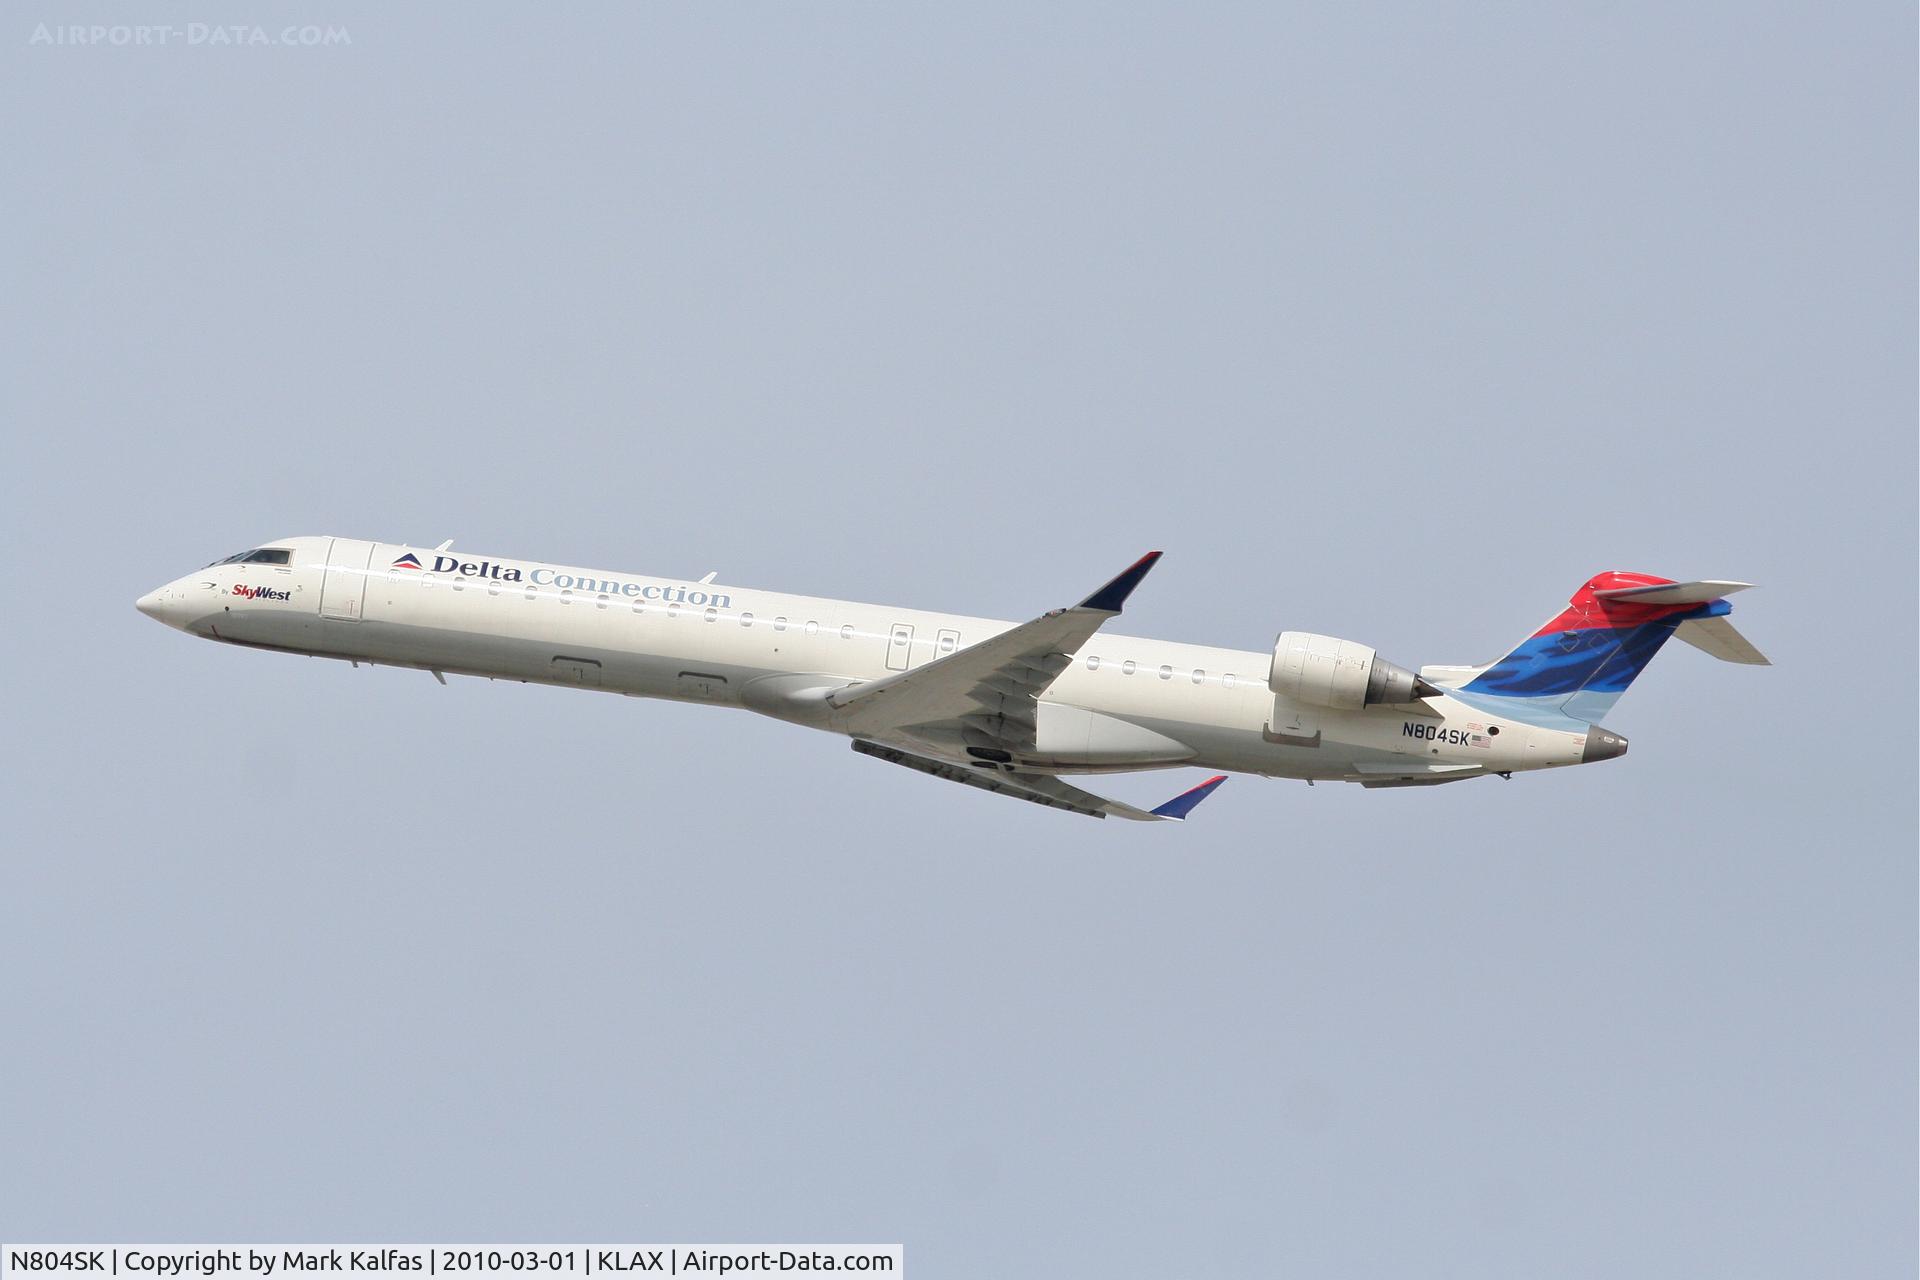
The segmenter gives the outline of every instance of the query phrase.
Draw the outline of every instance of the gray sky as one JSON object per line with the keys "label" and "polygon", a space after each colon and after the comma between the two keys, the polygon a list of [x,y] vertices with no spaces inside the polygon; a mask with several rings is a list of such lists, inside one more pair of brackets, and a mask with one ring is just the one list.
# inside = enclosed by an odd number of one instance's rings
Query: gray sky
{"label": "gray sky", "polygon": [[[329,1],[300,8],[16,5],[0,36],[8,163],[3,531],[21,556],[7,622],[0,948],[0,1238],[904,1240],[914,1276],[1293,1274],[1354,1276],[1911,1275],[1915,1269],[1915,36],[1911,6],[692,6],[446,7],[439,17]],[[362,536],[1018,618],[1073,600],[1149,547],[1169,554],[1130,608],[1129,631],[1258,649],[1288,626],[1355,637],[1403,664],[1486,660],[1604,568],[1754,580],[1738,619],[1777,667],[1731,668],[1676,645],[1615,710],[1633,754],[1598,768],[1399,794],[1236,778],[1183,829],[1095,823],[969,792],[853,755],[840,741],[739,714],[362,668],[194,643],[135,614],[135,595],[219,555],[295,531]],[[36,22],[338,24],[345,48],[35,47]],[[1111,793],[1157,802],[1194,776],[1116,779]]]}

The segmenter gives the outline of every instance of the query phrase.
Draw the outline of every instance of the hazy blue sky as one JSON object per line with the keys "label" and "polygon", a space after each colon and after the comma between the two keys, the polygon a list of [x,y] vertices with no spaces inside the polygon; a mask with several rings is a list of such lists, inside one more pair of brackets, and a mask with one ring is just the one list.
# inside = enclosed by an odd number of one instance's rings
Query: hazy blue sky
{"label": "hazy blue sky", "polygon": [[[14,6],[0,32],[6,159],[4,534],[16,553],[4,645],[6,850],[0,861],[0,1238],[903,1240],[913,1276],[1910,1276],[1915,1272],[1915,19],[1911,5],[1062,6],[223,6],[120,1]],[[1090,822],[945,785],[749,715],[362,668],[192,642],[134,613],[135,595],[222,554],[292,532],[344,534],[1003,616],[1066,604],[1151,547],[1168,554],[1130,609],[1129,631],[1258,649],[1288,626],[1359,638],[1402,664],[1486,660],[1601,569],[1748,579],[1739,621],[1778,666],[1738,669],[1676,645],[1616,709],[1633,754],[1596,768],[1397,794],[1236,778],[1184,829]],[[352,43],[328,48],[36,46],[38,22],[336,24]],[[1115,780],[1112,793],[1157,802],[1186,774]]]}

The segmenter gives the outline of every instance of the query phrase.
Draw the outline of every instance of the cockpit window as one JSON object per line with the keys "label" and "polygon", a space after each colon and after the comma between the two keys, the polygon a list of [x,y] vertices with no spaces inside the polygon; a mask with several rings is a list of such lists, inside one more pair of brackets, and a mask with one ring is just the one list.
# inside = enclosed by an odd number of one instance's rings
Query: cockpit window
{"label": "cockpit window", "polygon": [[282,547],[245,550],[213,563],[217,565],[252,563],[279,565],[290,565],[291,551]]}

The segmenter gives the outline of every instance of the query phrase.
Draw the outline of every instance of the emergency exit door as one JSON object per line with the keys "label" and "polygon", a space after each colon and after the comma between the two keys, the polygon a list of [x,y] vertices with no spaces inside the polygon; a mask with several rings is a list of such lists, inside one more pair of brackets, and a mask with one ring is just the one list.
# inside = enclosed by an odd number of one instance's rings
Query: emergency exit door
{"label": "emergency exit door", "polygon": [[893,624],[889,636],[886,657],[886,665],[890,670],[903,671],[908,669],[910,662],[912,640],[914,627],[910,624]]}
{"label": "emergency exit door", "polygon": [[321,592],[320,613],[323,618],[346,621],[358,621],[362,618],[368,571],[374,544],[363,540],[335,538],[330,545]]}

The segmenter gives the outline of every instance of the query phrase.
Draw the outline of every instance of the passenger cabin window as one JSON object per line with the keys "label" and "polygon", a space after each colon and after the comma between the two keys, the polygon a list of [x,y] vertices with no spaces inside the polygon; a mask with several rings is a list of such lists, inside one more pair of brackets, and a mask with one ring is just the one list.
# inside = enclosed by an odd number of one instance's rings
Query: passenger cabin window
{"label": "passenger cabin window", "polygon": [[744,627],[750,628],[754,620],[754,614],[750,612],[743,612],[740,618],[740,624]]}
{"label": "passenger cabin window", "polygon": [[1158,675],[1161,680],[1170,680],[1172,676],[1172,669],[1170,665],[1164,665],[1159,668]]}
{"label": "passenger cabin window", "polygon": [[1101,659],[1096,655],[1089,655],[1086,661],[1086,666],[1089,671],[1097,671],[1101,664]]}
{"label": "passenger cabin window", "polygon": [[1122,673],[1129,676],[1135,672],[1136,668],[1136,662],[1130,659],[1124,661],[1122,665]]}
{"label": "passenger cabin window", "polygon": [[840,630],[840,637],[844,640],[852,640],[854,633],[854,627],[850,624],[846,624]]}
{"label": "passenger cabin window", "polygon": [[1192,674],[1192,682],[1196,685],[1204,684],[1207,675],[1203,669],[1195,669]]}
{"label": "passenger cabin window", "polygon": [[710,606],[704,610],[705,620],[710,623],[715,622],[718,616],[718,612],[717,607]]}

